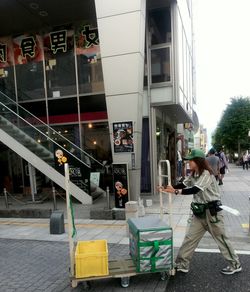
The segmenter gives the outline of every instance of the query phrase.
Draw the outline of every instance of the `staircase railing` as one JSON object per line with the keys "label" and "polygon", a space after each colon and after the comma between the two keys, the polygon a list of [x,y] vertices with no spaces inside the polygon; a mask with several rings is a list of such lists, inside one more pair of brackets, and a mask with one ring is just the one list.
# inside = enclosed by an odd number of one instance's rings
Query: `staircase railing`
{"label": "staircase railing", "polygon": [[0,91],[0,107],[1,105],[0,113],[2,117],[3,117],[22,131],[28,135],[38,143],[48,149],[53,154],[56,146],[62,148],[68,155],[72,156],[80,162],[91,168],[92,163],[98,164],[100,167],[104,168],[103,164],[64,136],[60,133],[55,130],[43,121],[34,115],[19,104]]}
{"label": "staircase railing", "polygon": [[67,158],[79,165],[83,165],[88,168],[89,168],[90,172],[102,171],[102,173],[105,173],[105,165],[96,159],[69,140],[60,133],[56,131],[42,120],[37,117],[3,93],[0,90],[0,120],[1,128],[24,146],[30,150],[51,166],[57,170],[55,160],[62,161],[63,157],[57,157],[56,150],[61,149]]}

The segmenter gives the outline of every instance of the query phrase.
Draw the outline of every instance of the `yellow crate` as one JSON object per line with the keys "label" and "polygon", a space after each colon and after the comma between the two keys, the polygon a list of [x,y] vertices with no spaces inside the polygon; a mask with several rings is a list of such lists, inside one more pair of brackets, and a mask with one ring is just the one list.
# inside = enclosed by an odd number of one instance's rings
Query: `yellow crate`
{"label": "yellow crate", "polygon": [[109,274],[108,267],[108,253],[107,240],[96,240],[92,241],[79,241],[77,244],[75,254],[75,278],[82,278],[94,276],[104,276]]}

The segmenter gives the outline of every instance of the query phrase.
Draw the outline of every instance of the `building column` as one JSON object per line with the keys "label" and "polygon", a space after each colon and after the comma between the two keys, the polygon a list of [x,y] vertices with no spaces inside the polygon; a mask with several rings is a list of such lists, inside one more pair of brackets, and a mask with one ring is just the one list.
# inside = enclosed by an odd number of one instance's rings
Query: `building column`
{"label": "building column", "polygon": [[[106,100],[109,123],[110,137],[112,147],[113,163],[128,163],[129,170],[130,190],[130,200],[138,200],[140,194],[141,160],[142,113],[143,91],[144,61],[145,23],[146,0],[95,0],[99,36],[103,71]],[[133,158],[131,153],[114,153],[113,140],[113,123],[120,122],[128,122],[133,121],[134,159],[134,163],[132,163]]]}

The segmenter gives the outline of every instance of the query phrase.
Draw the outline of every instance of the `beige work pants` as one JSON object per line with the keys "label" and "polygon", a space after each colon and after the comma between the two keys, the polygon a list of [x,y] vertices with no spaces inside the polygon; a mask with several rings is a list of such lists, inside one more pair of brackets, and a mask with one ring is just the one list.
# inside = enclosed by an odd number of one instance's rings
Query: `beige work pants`
{"label": "beige work pants", "polygon": [[216,218],[214,215],[213,218],[207,208],[205,218],[199,218],[193,215],[190,224],[188,228],[183,242],[179,250],[176,260],[176,266],[182,268],[189,269],[190,261],[192,257],[195,250],[206,231],[210,233],[216,242],[224,258],[234,267],[240,265],[239,259],[234,250],[229,239],[228,238],[225,233],[224,222],[222,211],[218,212]]}

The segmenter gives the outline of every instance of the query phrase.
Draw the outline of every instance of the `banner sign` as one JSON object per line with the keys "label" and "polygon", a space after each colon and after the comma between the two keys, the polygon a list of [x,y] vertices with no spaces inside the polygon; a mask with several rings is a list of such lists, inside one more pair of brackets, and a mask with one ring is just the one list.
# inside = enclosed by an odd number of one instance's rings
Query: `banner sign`
{"label": "banner sign", "polygon": [[113,123],[113,137],[114,153],[131,152],[135,151],[134,150],[133,133],[133,125],[132,121],[127,121],[129,122],[117,122]]}
{"label": "banner sign", "polygon": [[129,188],[128,169],[128,164],[126,163],[113,163],[113,179],[115,198],[115,207],[118,208],[125,208],[125,203],[128,202],[129,198]]}
{"label": "banner sign", "polygon": [[43,49],[42,38],[40,35],[33,34],[35,35],[21,35],[13,39],[14,60],[15,64],[17,65],[21,64],[25,64],[32,61],[37,62],[38,62],[42,61],[44,57],[43,53]]}
{"label": "banner sign", "polygon": [[[13,64],[13,54],[12,43],[12,39],[8,37],[4,38],[0,38],[0,68],[3,68],[14,65]],[[3,72],[0,77],[8,77],[6,76],[1,76],[6,74],[6,71],[1,71]]]}

